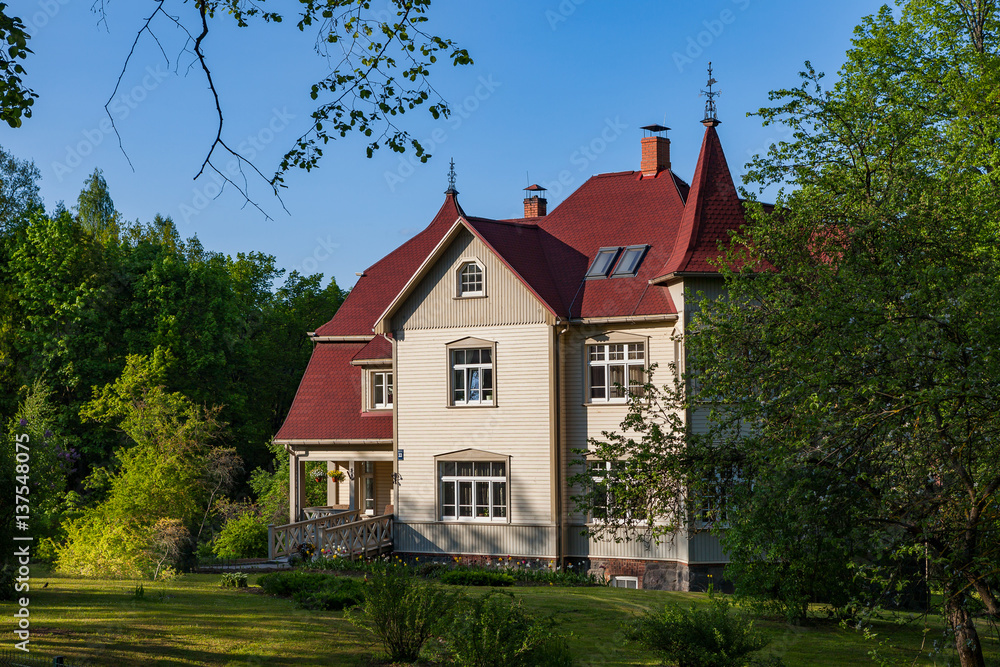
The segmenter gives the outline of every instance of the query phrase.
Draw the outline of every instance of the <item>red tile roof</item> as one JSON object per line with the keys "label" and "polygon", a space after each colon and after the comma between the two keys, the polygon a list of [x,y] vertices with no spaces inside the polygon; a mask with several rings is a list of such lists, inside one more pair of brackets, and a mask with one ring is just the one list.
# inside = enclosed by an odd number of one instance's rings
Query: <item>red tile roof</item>
{"label": "red tile roof", "polygon": [[719,243],[728,243],[730,230],[744,223],[744,211],[731,176],[723,150],[714,125],[707,125],[706,131],[687,202],[673,248],[668,261],[662,267],[658,274],[665,275],[689,272],[716,272],[716,268],[710,264],[709,260],[719,256]]}
{"label": "red tile roof", "polygon": [[352,361],[373,360],[392,360],[392,344],[386,337],[379,335],[374,338],[366,345],[353,357]]}
{"label": "red tile roof", "polygon": [[316,330],[317,336],[330,336],[371,334],[376,319],[385,310],[445,234],[463,213],[454,194],[447,194],[444,203],[428,227],[366,270],[331,320]]}
{"label": "red tile roof", "polygon": [[[333,318],[317,330],[317,336],[371,335],[374,325],[461,216],[471,228],[554,314],[565,319],[675,314],[676,309],[665,286],[649,284],[651,280],[668,273],[715,271],[707,261],[718,254],[718,241],[728,239],[727,231],[744,223],[743,212],[714,126],[707,127],[694,177],[690,186],[668,170],[648,177],[634,171],[593,176],[546,217],[500,221],[465,216],[453,191],[446,193],[445,202],[428,227],[365,271]],[[352,359],[391,359],[391,343],[379,335],[369,342],[320,342],[316,346],[287,419],[276,439],[360,439],[391,438],[392,415],[361,413],[362,368],[350,364]],[[601,247],[650,246],[635,276],[587,280],[584,275]]]}
{"label": "red tile roof", "polygon": [[366,347],[366,343],[331,343],[321,342],[316,344],[287,418],[274,439],[279,440],[341,439],[345,440],[392,439],[392,414],[362,412],[362,368],[349,364],[353,357]]}

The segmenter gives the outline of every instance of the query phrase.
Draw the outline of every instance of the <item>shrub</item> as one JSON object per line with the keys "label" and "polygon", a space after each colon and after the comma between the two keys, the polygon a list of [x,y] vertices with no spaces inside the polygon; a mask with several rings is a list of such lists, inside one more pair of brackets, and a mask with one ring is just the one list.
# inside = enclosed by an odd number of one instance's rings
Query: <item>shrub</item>
{"label": "shrub", "polygon": [[693,605],[689,608],[668,604],[659,610],[651,610],[626,625],[626,635],[628,639],[636,642],[660,654],[664,662],[675,663],[680,667],[741,667],[755,663],[751,655],[760,650],[767,644],[767,640],[753,628],[753,621],[739,614],[730,613],[728,601],[713,596],[708,609],[698,610]]}
{"label": "shrub", "polygon": [[212,548],[213,552],[220,558],[263,558],[268,556],[268,525],[266,520],[255,512],[248,511],[228,521],[223,527]]}
{"label": "shrub", "polygon": [[483,570],[454,570],[443,573],[440,578],[441,582],[445,584],[475,586],[511,586],[514,582],[514,577],[507,573]]}
{"label": "shrub", "polygon": [[536,619],[525,612],[520,602],[511,594],[499,591],[491,591],[484,596],[465,601],[458,611],[448,633],[448,645],[456,664],[465,667],[562,667],[573,664],[566,641],[552,632],[553,621],[549,619]]}
{"label": "shrub", "polygon": [[411,662],[417,659],[423,646],[430,637],[447,626],[451,611],[460,598],[457,592],[449,593],[437,586],[420,583],[400,567],[388,566],[373,573],[369,578],[359,615],[349,614],[348,618],[351,622],[375,635],[392,661]]}
{"label": "shrub", "polygon": [[298,571],[269,573],[259,578],[258,583],[267,594],[292,598],[300,606],[307,609],[340,610],[360,603],[364,597],[364,585],[360,580],[319,573],[311,573]]}
{"label": "shrub", "polygon": [[239,588],[244,588],[248,586],[248,577],[246,573],[240,572],[234,573],[223,573],[220,582],[220,587],[226,588],[230,587]]}

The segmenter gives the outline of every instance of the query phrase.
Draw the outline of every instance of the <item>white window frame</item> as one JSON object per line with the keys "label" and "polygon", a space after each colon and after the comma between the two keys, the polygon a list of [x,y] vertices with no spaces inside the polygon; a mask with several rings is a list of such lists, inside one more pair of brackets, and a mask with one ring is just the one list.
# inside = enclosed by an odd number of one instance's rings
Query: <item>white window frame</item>
{"label": "white window frame", "polygon": [[[496,405],[496,352],[494,343],[476,344],[471,342],[467,345],[448,346],[448,387],[449,405],[457,407],[491,407]],[[470,399],[473,377],[478,377],[479,389],[479,399]],[[461,373],[463,398],[457,398],[459,372]],[[475,353],[479,358],[478,362],[469,360],[469,353]],[[486,362],[482,361],[484,353],[488,353],[490,360]],[[489,388],[484,387],[487,376],[490,381]],[[488,391],[490,398],[485,398]]]}
{"label": "white window frame", "polygon": [[[456,298],[467,298],[482,297],[486,296],[486,273],[485,268],[479,260],[473,259],[467,259],[461,261],[456,272]],[[470,266],[475,266],[479,272],[479,290],[472,289],[465,290],[465,272]]]}
{"label": "white window frame", "polygon": [[[615,588],[638,589],[638,576],[630,576],[616,575],[611,578],[610,586]],[[635,585],[626,585],[631,583]],[[627,584],[625,585],[619,585],[621,584]]]}
{"label": "white window frame", "polygon": [[[510,469],[508,457],[494,457],[469,459],[461,458],[442,457],[435,459],[435,472],[438,489],[437,513],[440,521],[453,522],[480,522],[487,523],[509,522],[510,506]],[[485,503],[480,502],[484,497],[481,493],[485,493]],[[468,512],[463,514],[464,508],[468,508]],[[461,502],[467,498],[468,503]],[[468,496],[464,495],[467,489]]]}
{"label": "white window frame", "polygon": [[[627,340],[614,340],[597,342],[587,341],[585,345],[586,363],[586,403],[627,403],[628,393],[637,393],[646,383],[647,358],[648,346],[646,341]],[[612,376],[614,368],[621,368],[621,381],[616,383],[623,385],[621,396],[616,395],[619,390]],[[604,378],[600,386],[595,382],[598,369]],[[602,390],[603,396],[595,396],[598,390]],[[638,376],[637,380],[632,377],[633,373]]]}
{"label": "white window frame", "polygon": [[[369,399],[369,409],[373,411],[378,410],[389,410],[393,409],[394,401],[394,374],[393,369],[385,368],[368,371],[369,389],[368,393]],[[376,397],[376,392],[378,388],[378,382],[380,375],[383,382],[382,388],[383,394],[383,400],[380,404]]]}
{"label": "white window frame", "polygon": [[712,490],[708,493],[697,493],[692,499],[692,520],[696,527],[703,528],[715,526],[725,528],[729,523],[729,515],[730,497],[732,493],[732,486],[739,481],[739,472],[735,467],[722,473],[716,471],[713,476],[715,478],[708,483]]}
{"label": "white window frame", "polygon": [[[591,476],[591,483],[596,487],[604,483],[608,472],[616,468],[621,468],[625,463],[621,461],[608,461],[596,459],[591,459],[587,461],[588,471]],[[611,491],[605,488],[604,492],[605,498],[604,504],[600,505],[593,503],[589,511],[589,522],[598,524],[607,522],[608,508],[612,505],[611,496]],[[597,508],[603,507],[603,516],[598,516]],[[595,487],[593,499],[596,501],[596,496],[597,492]]]}

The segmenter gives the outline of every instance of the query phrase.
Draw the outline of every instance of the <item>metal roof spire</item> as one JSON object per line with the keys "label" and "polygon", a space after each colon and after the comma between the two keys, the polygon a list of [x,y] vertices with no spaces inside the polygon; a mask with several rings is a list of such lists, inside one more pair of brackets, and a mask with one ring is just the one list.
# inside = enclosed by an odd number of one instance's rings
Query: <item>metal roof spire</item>
{"label": "metal roof spire", "polygon": [[448,174],[448,188],[445,192],[445,194],[450,194],[457,195],[458,192],[455,186],[456,184],[456,176],[454,159],[452,158],[450,162],[450,168]]}
{"label": "metal roof spire", "polygon": [[713,90],[713,85],[719,82],[713,76],[712,62],[709,62],[708,69],[708,73],[707,90],[700,91],[706,98],[705,116],[702,122],[707,125],[718,125],[721,121],[718,120],[715,99],[722,92]]}

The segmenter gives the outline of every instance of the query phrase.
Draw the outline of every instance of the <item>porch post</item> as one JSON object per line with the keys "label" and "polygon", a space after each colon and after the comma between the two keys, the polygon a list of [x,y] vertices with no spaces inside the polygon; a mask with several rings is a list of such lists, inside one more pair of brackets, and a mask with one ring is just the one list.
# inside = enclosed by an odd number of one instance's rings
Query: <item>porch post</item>
{"label": "porch post", "polygon": [[300,461],[297,456],[290,454],[289,477],[289,513],[290,523],[294,523],[300,520],[304,500],[303,493],[304,462]]}
{"label": "porch post", "polygon": [[356,500],[357,494],[357,486],[359,482],[361,472],[357,462],[352,459],[349,463],[349,470],[354,476],[353,480],[349,478],[349,510],[353,511],[357,509],[357,504]]}
{"label": "porch post", "polygon": [[[339,484],[330,477],[328,475],[327,480],[327,506],[339,505]],[[338,464],[333,461],[327,461],[327,471],[332,472],[338,470],[339,468]]]}

